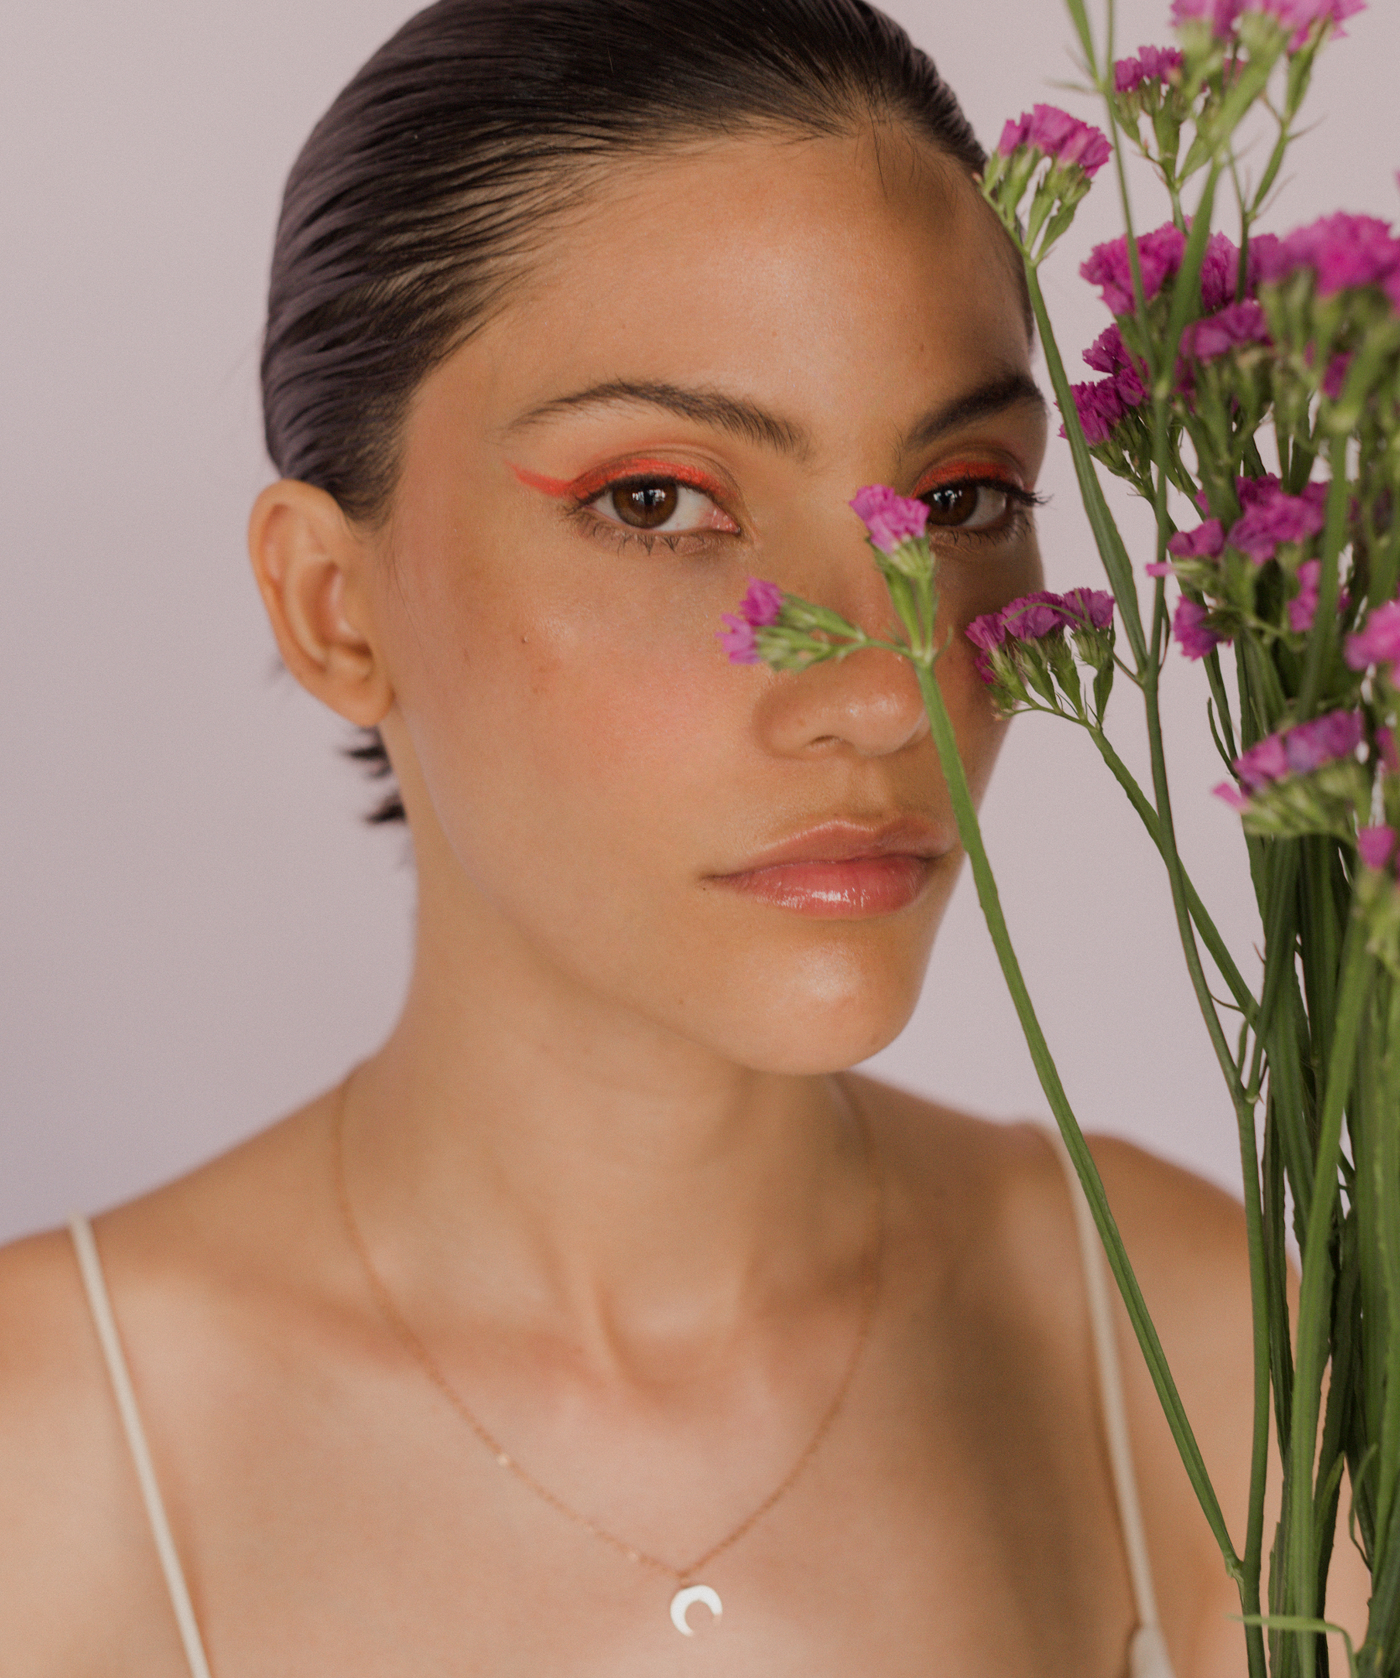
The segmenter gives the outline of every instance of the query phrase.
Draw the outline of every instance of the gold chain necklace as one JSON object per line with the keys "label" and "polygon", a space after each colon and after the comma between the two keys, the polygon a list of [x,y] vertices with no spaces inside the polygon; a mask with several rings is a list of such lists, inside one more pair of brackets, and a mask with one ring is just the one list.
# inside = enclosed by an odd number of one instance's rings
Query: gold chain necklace
{"label": "gold chain necklace", "polygon": [[623,1540],[563,1500],[534,1478],[501,1444],[469,1408],[400,1311],[374,1265],[354,1214],[346,1182],[343,1133],[349,1079],[345,1080],[332,1122],[333,1173],[340,1207],[350,1242],[360,1262],[370,1293],[390,1329],[448,1403],[504,1470],[508,1471],[544,1503],[632,1562],[670,1576],[678,1585],[670,1601],[670,1617],[677,1630],[687,1636],[695,1635],[686,1613],[697,1602],[707,1606],[717,1621],[723,1613],[721,1598],[712,1587],[696,1581],[696,1574],[745,1536],[793,1486],[820,1448],[843,1406],[869,1338],[880,1277],[883,1236],[883,1185],[874,1138],[866,1117],[842,1085],[837,1085],[859,1128],[869,1168],[869,1206],[863,1268],[861,1315],[856,1338],[838,1388],[808,1443],[783,1480],[739,1525],[688,1565],[680,1567]]}

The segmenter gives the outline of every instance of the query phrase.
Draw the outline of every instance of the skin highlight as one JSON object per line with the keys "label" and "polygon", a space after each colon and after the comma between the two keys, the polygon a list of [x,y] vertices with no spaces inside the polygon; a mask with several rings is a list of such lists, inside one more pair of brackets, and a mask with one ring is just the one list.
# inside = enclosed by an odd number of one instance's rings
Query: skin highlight
{"label": "skin highlight", "polygon": [[[842,1377],[860,1309],[869,1173],[859,1133],[830,1077],[892,1040],[910,1014],[961,859],[913,673],[881,651],[793,676],[728,664],[714,634],[753,574],[831,606],[876,634],[895,626],[849,497],[870,481],[918,494],[972,482],[1033,494],[1047,435],[1016,291],[974,189],[898,131],[792,143],[756,135],[634,166],[547,244],[512,304],[424,380],[410,409],[389,516],[366,530],[306,483],[269,485],[249,526],[254,570],[284,661],[306,688],[352,724],[382,729],[410,818],[419,885],[416,965],[400,1022],[346,1083],[192,1176],[99,1220],[98,1234],[216,1671],[364,1675],[437,1670],[742,1678],[1065,1673],[1120,1678],[1133,1613],[1099,1428],[1070,1204],[1044,1141],[849,1078],[876,1137],[886,1202],[884,1278],[869,1347],[842,1416],[804,1478],[707,1576],[726,1603],[722,1628],[681,1641],[664,1612],[673,1584],[627,1565],[504,1475],[397,1345],[367,1295],[333,1190],[329,1138],[343,1113],[346,1187],[377,1272],[454,1387],[543,1485],[646,1550],[683,1559],[722,1537],[782,1479]],[[63,1237],[37,1237],[0,1260],[0,1415],[0,1614],[18,1677],[182,1671]],[[1225,1197],[1121,1144],[1098,1144],[1101,1169],[1230,1517],[1241,1518],[1248,1470],[1248,1310],[1240,1219]],[[1165,1625],[1181,1678],[1221,1678],[1239,1668],[1232,1594],[1131,1353],[1130,1409]],[[1002,736],[960,630],[1041,582],[1030,511],[1010,496],[984,527],[937,531],[949,649],[938,669],[975,790],[985,788]],[[913,893],[892,911],[825,916],[725,885],[796,844],[815,868],[901,844]],[[687,486],[724,516],[660,532],[630,527],[598,500],[639,475]]]}

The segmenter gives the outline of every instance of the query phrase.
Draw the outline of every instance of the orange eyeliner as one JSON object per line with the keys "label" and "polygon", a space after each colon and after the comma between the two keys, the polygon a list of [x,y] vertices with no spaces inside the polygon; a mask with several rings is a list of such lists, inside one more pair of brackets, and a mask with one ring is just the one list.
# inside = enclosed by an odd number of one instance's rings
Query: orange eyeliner
{"label": "orange eyeliner", "polygon": [[676,482],[701,491],[717,501],[725,495],[725,487],[713,477],[690,467],[653,458],[640,458],[614,462],[589,470],[573,480],[560,480],[537,473],[515,463],[509,463],[512,471],[520,482],[555,498],[586,502],[611,485],[639,477],[654,477]]}
{"label": "orange eyeliner", "polygon": [[993,462],[983,461],[959,460],[940,466],[919,482],[913,493],[915,497],[946,485],[971,481],[1002,484],[1017,491],[1022,488],[1018,474],[1013,470]]}

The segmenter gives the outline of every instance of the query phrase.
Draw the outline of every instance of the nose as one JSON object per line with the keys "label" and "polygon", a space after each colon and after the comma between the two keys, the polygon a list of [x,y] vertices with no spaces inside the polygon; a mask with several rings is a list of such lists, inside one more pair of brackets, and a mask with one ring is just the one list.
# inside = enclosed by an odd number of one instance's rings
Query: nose
{"label": "nose", "polygon": [[915,671],[906,659],[882,649],[867,649],[798,673],[783,673],[767,689],[759,703],[758,728],[767,749],[782,757],[821,756],[846,751],[860,758],[874,758],[901,752],[928,734],[928,724]]}

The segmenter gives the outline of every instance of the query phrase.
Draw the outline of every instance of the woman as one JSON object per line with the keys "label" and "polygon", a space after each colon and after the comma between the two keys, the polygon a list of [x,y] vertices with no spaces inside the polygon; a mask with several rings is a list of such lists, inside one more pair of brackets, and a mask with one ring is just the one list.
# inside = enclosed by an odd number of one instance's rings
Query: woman
{"label": "woman", "polygon": [[[868,482],[928,501],[952,642],[939,670],[975,787],[985,787],[1000,736],[958,631],[1039,580],[1030,509],[1046,433],[1016,265],[970,181],[982,154],[930,64],[859,0],[446,0],[409,24],[354,80],[313,135],[290,179],[275,261],[263,372],[270,453],[282,474],[253,509],[252,563],[285,663],[306,688],[384,747],[412,834],[420,897],[414,978],[396,1031],[335,1089],[203,1170],[97,1221],[95,1248],[54,1233],[10,1248],[0,1270],[0,1607],[8,1674],[336,1673],[1122,1673],[1144,1612],[1109,1460],[1071,1199],[1052,1147],[1031,1127],[994,1128],[841,1072],[893,1038],[907,1018],[960,860],[946,796],[908,667],[880,653],[784,678],[728,666],[714,631],[756,573],[874,628],[890,611],[847,501]],[[1248,1465],[1248,1307],[1239,1216],[1223,1196],[1119,1143],[1095,1151],[1228,1516],[1241,1524]],[[1181,1678],[1240,1670],[1234,1597],[1135,1357],[1123,1373],[1133,1460],[1165,1642]],[[141,1426],[112,1403],[124,1362],[102,1327],[106,1287]],[[144,1435],[171,1534],[137,1479]]]}

